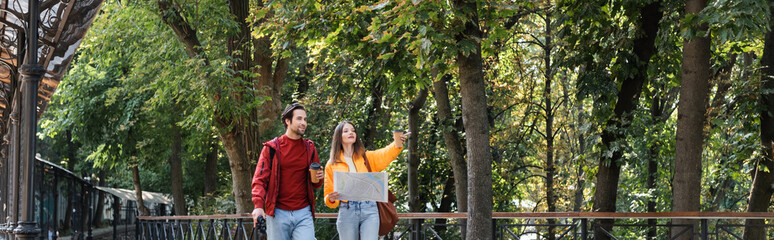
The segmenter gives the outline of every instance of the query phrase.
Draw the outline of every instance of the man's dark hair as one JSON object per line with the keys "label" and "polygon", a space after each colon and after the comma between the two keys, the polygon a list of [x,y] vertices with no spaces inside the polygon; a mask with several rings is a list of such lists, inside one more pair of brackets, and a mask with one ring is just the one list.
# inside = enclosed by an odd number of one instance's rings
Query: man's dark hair
{"label": "man's dark hair", "polygon": [[284,125],[286,129],[288,125],[285,121],[286,119],[290,119],[291,123],[292,122],[294,110],[299,109],[306,111],[303,105],[299,103],[293,103],[287,106],[286,106],[281,116],[283,125]]}

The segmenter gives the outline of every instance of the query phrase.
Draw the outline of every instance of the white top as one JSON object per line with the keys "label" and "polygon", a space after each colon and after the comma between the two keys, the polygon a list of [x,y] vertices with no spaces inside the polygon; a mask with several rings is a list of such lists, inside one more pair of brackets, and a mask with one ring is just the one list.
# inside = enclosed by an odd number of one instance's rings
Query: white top
{"label": "white top", "polygon": [[346,164],[348,165],[350,173],[351,172],[357,172],[357,170],[352,158],[352,157],[343,156],[344,159]]}

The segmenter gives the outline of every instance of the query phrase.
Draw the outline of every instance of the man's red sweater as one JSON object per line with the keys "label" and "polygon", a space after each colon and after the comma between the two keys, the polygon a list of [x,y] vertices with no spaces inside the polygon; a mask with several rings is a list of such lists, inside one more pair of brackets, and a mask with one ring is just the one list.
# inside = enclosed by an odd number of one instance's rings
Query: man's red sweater
{"label": "man's red sweater", "polygon": [[300,138],[295,140],[291,139],[284,134],[278,140],[280,146],[282,159],[280,161],[280,181],[281,185],[277,198],[276,207],[285,210],[291,211],[300,209],[310,205],[306,196],[308,191],[307,180],[309,177],[309,167],[306,149],[307,147],[303,139]]}
{"label": "man's red sweater", "polygon": [[[313,185],[308,167],[313,162],[319,163],[319,158],[313,143],[309,140],[303,139],[293,140],[284,135],[275,140],[264,142],[264,147],[261,153],[252,182],[252,198],[255,208],[263,208],[267,215],[274,216],[275,207],[285,210],[297,210],[310,205],[313,216],[315,210],[313,189],[321,188],[323,180]],[[274,159],[269,159],[269,148],[275,149]]]}

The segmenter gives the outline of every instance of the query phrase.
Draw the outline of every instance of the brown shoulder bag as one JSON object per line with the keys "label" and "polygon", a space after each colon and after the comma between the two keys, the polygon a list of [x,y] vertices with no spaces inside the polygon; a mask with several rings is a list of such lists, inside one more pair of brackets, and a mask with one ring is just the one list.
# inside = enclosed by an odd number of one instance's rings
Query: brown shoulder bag
{"label": "brown shoulder bag", "polygon": [[387,234],[393,230],[399,220],[394,202],[396,201],[396,196],[392,192],[388,190],[388,202],[377,202],[377,207],[379,211],[380,222],[379,231],[379,235],[382,236]]}

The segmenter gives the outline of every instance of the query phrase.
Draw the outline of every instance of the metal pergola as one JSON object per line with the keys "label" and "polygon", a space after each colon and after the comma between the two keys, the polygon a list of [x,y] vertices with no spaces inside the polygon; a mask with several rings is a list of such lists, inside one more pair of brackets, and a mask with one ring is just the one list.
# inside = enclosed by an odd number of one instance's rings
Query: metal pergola
{"label": "metal pergola", "polygon": [[35,144],[37,120],[45,109],[59,82],[64,75],[82,39],[101,6],[102,0],[0,0],[0,133],[3,137],[0,143],[0,240],[9,239],[36,239],[41,231],[35,217],[34,197],[36,182],[34,171],[35,165]]}

